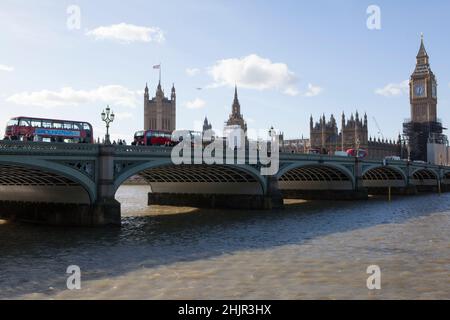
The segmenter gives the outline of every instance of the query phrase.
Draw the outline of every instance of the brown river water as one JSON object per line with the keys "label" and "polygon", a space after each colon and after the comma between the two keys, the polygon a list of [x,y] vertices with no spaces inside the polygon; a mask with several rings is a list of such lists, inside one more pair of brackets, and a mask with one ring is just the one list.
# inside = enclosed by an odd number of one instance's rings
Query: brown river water
{"label": "brown river water", "polygon": [[[204,210],[190,208],[146,207],[147,186],[122,186],[116,197],[122,204],[123,228],[60,228],[0,222],[0,299],[434,299],[450,299],[450,194],[431,194],[412,197],[397,197],[389,204],[384,197],[359,202],[288,202],[285,209],[273,212]],[[68,265],[78,265],[81,270],[81,289],[70,291],[66,286]],[[369,276],[366,272],[369,265],[378,265],[381,270],[381,290],[369,290],[365,283]]]}

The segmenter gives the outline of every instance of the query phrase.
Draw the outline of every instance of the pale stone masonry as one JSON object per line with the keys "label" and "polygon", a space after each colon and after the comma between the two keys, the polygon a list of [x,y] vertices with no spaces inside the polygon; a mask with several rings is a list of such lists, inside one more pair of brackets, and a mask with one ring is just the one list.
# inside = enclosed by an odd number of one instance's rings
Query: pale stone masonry
{"label": "pale stone masonry", "polygon": [[144,96],[144,130],[156,130],[169,132],[173,132],[176,128],[176,93],[174,85],[172,86],[170,99],[166,97],[161,87],[161,83],[159,81],[157,88],[155,97],[150,100],[148,87],[146,84]]}

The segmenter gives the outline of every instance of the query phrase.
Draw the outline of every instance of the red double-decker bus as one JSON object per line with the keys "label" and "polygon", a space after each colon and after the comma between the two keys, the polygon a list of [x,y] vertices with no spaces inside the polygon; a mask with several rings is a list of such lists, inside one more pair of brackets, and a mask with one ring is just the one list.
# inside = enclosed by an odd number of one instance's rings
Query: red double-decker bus
{"label": "red double-decker bus", "polygon": [[94,143],[92,125],[86,122],[63,120],[49,119],[26,117],[15,117],[8,121],[4,137],[5,140],[35,141],[42,142],[54,142],[77,143]]}
{"label": "red double-decker bus", "polygon": [[153,130],[148,130],[146,131],[137,131],[134,136],[134,140],[131,145],[144,146],[172,146],[175,144],[172,140],[172,132]]}
{"label": "red double-decker bus", "polygon": [[351,157],[364,158],[368,156],[368,154],[367,150],[363,149],[349,149],[345,152]]}

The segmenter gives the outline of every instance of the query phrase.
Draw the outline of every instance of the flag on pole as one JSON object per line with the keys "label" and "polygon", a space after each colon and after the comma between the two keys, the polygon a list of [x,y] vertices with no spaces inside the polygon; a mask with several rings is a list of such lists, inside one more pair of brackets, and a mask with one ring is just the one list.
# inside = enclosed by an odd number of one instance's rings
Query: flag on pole
{"label": "flag on pole", "polygon": [[159,71],[159,82],[161,82],[161,63],[157,65],[153,65],[153,69],[158,69]]}

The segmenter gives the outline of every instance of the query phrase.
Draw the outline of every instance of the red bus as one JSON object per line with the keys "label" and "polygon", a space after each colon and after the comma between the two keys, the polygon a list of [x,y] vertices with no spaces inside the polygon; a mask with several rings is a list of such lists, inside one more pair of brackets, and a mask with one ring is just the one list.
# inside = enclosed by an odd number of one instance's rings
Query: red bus
{"label": "red bus", "polygon": [[94,143],[92,125],[86,122],[62,120],[25,117],[15,117],[8,121],[4,137],[5,140],[35,141],[44,142],[55,142],[78,143]]}
{"label": "red bus", "polygon": [[362,149],[349,149],[345,152],[347,152],[348,156],[352,157],[363,158],[367,157],[368,153],[366,150]]}
{"label": "red bus", "polygon": [[172,140],[172,132],[153,130],[148,130],[146,131],[139,131],[135,133],[134,138],[132,145],[143,146],[172,146],[175,144]]}

